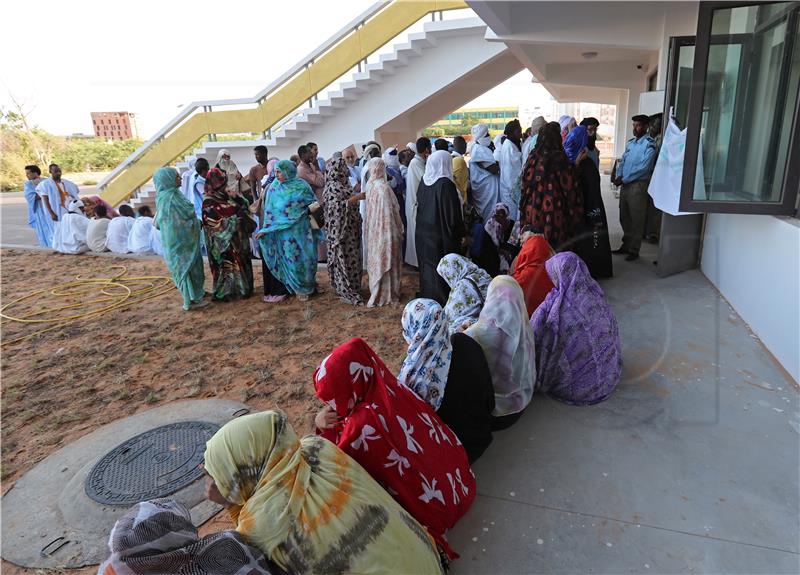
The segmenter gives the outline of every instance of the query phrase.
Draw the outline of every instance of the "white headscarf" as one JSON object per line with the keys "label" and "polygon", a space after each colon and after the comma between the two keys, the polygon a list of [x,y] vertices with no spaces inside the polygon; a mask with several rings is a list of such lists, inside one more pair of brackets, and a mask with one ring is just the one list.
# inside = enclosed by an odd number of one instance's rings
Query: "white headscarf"
{"label": "white headscarf", "polygon": [[408,142],[406,146],[407,148],[411,150],[416,154],[416,144],[413,142]]}
{"label": "white headscarf", "polygon": [[559,118],[558,122],[560,126],[562,131],[569,129],[576,126],[577,122],[575,118],[568,115],[563,115]]}
{"label": "white headscarf", "polygon": [[372,150],[376,150],[380,151],[380,147],[377,143],[372,143],[365,147],[364,151],[363,152],[363,157],[365,158],[369,158],[369,154]]}
{"label": "white headscarf", "polygon": [[425,172],[423,178],[424,183],[429,186],[433,185],[437,180],[443,177],[448,178],[452,183],[453,179],[452,158],[449,152],[445,150],[437,150],[428,157],[425,168]]}
{"label": "white headscarf", "polygon": [[385,150],[382,157],[386,167],[390,168],[399,169],[400,165],[398,153],[396,147],[390,147]]}
{"label": "white headscarf", "polygon": [[230,153],[228,149],[220,149],[217,156],[215,165],[219,165],[222,166],[221,162],[223,162],[223,156],[227,155],[228,156],[230,157]]}
{"label": "white headscarf", "polygon": [[486,300],[477,322],[465,332],[482,346],[490,371],[495,391],[495,409],[492,414],[497,417],[520,412],[528,406],[533,393],[536,373],[534,332],[531,327],[522,289],[513,277],[506,275],[500,275],[493,279],[488,289]]}
{"label": "white headscarf", "polygon": [[84,207],[84,203],[79,199],[74,199],[68,203],[67,208],[68,213],[82,214],[80,208]]}
{"label": "white headscarf", "polygon": [[481,123],[475,125],[471,128],[471,132],[474,142],[484,146],[488,146],[491,140],[488,135],[488,128],[486,124]]}

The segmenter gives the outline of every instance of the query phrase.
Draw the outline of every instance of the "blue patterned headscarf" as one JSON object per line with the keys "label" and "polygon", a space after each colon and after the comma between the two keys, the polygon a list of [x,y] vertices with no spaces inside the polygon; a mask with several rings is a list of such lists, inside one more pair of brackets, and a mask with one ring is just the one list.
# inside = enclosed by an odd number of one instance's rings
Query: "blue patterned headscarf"
{"label": "blue patterned headscarf", "polygon": [[443,398],[451,361],[452,349],[444,311],[437,301],[430,299],[414,299],[406,305],[402,317],[403,334],[409,348],[398,377],[399,381],[411,389],[435,410],[439,409]]}
{"label": "blue patterned headscarf", "polygon": [[570,162],[574,163],[582,150],[588,146],[588,134],[586,126],[577,126],[569,132],[564,143],[564,148]]}

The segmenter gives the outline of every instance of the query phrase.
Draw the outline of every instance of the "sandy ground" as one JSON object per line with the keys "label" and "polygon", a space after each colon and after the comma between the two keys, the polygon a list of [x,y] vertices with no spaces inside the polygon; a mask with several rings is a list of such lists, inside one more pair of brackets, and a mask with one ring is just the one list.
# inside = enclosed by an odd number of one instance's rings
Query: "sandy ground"
{"label": "sandy ground", "polygon": [[[324,293],[303,304],[294,299],[277,304],[261,303],[260,263],[256,268],[256,295],[248,300],[216,304],[196,312],[183,312],[177,290],[92,319],[79,320],[25,342],[2,346],[2,493],[11,488],[15,480],[49,454],[102,425],[152,407],[185,398],[220,398],[244,401],[256,411],[277,407],[286,411],[299,434],[310,433],[318,403],[313,394],[313,370],[332,348],[356,335],[365,339],[388,364],[397,370],[406,350],[399,324],[403,305],[375,309],[355,308],[340,301],[328,285],[327,271],[318,272],[318,281]],[[111,276],[111,265],[125,265],[129,276],[168,276],[163,261],[90,256],[72,256],[39,251],[1,250],[0,296],[4,304],[29,292],[71,281],[79,274],[85,277]],[[37,327],[2,321],[3,342],[36,331]],[[410,300],[416,288],[416,274],[403,275],[403,302]],[[203,529],[203,533],[231,526],[222,513]],[[30,302],[30,308],[53,304],[67,299],[44,296]],[[16,568],[3,561],[3,573],[34,573]],[[206,289],[211,282],[207,268]],[[69,573],[92,573],[89,569]]]}

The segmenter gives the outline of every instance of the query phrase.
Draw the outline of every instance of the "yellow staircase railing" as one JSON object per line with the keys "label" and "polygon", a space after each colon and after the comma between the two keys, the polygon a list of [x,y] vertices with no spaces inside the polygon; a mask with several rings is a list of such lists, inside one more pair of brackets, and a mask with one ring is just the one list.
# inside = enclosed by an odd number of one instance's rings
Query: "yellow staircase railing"
{"label": "yellow staircase railing", "polygon": [[99,184],[102,198],[114,205],[124,202],[141,186],[148,181],[156,170],[172,162],[187,150],[194,142],[207,135],[263,132],[269,129],[412,25],[428,14],[457,9],[468,8],[464,0],[393,0],[376,4],[359,25],[328,41],[321,52],[296,67],[297,71],[283,81],[251,100],[234,100],[219,102],[223,105],[258,104],[250,109],[212,110],[208,104],[200,103],[190,105],[171,123],[138,150]]}

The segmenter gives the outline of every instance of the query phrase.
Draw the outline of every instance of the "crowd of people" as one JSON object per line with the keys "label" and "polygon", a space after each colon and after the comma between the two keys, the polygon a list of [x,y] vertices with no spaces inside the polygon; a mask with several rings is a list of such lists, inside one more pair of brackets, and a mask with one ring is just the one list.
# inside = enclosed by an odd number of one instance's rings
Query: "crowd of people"
{"label": "crowd of people", "polygon": [[[525,231],[541,234],[556,252],[571,251],[584,260],[593,278],[607,278],[613,275],[607,220],[600,189],[599,154],[595,144],[599,122],[591,117],[579,122],[567,115],[555,123],[538,116],[524,133],[518,120],[511,121],[493,141],[485,124],[475,125],[470,132],[471,146],[460,136],[450,141],[423,137],[405,146],[382,149],[377,142],[367,142],[359,155],[352,145],[324,161],[313,141],[303,146],[289,159],[270,158],[266,146],[255,147],[256,164],[243,176],[227,149],[220,150],[213,168],[206,158],[190,158],[189,169],[180,176],[172,167],[155,173],[156,211],[143,204],[136,215],[128,204],[116,210],[97,196],[79,197],[77,186],[63,178],[56,164],[49,166],[50,178],[42,179],[38,166],[27,166],[25,193],[29,203],[29,221],[42,245],[63,253],[102,252],[163,255],[184,297],[184,310],[251,296],[254,290],[253,259],[261,259],[264,302],[275,303],[294,295],[302,301],[317,293],[316,264],[326,262],[331,285],[342,300],[353,305],[379,306],[401,302],[401,273],[404,263],[419,270],[419,295],[445,304],[450,288],[436,270],[442,257],[453,252],[465,255],[491,276],[506,274],[522,247],[520,239]],[[635,116],[634,134],[611,179],[621,187],[620,216],[625,237],[616,252],[636,260],[644,236],[648,207],[647,185],[658,148],[648,132],[648,116]],[[210,300],[196,297],[205,279],[201,256],[207,256],[213,283]],[[171,238],[190,236],[177,244],[161,241],[165,226]],[[368,297],[361,293],[362,275],[367,275]]]}
{"label": "crowd of people", "polygon": [[[419,291],[404,307],[399,327],[409,348],[396,373],[359,337],[338,346],[319,363],[312,380],[321,407],[314,418],[317,434],[299,439],[280,410],[255,413],[229,421],[206,443],[206,497],[228,509],[237,528],[200,538],[184,506],[168,498],[139,503],[117,522],[109,538],[110,558],[99,568],[99,575],[166,572],[225,573],[443,573],[458,554],[447,541],[447,533],[471,507],[478,487],[471,466],[492,443],[494,432],[512,426],[527,409],[537,391],[569,405],[593,405],[610,397],[620,380],[622,361],[617,322],[595,277],[611,276],[611,253],[599,183],[597,151],[593,144],[597,121],[549,123],[538,117],[527,136],[515,120],[494,145],[484,124],[473,127],[470,160],[465,139],[431,141],[424,137],[403,149],[367,142],[359,156],[352,145],[324,162],[313,144],[301,147],[296,157],[279,161],[256,147],[257,166],[243,176],[224,149],[213,169],[201,158],[183,179],[173,167],[161,168],[153,177],[157,191],[155,223],[167,264],[188,309],[205,304],[203,251],[207,254],[213,278],[212,300],[248,296],[253,292],[253,253],[261,255],[265,302],[273,303],[294,295],[303,301],[316,292],[317,262],[325,259],[333,290],[347,304],[377,306],[400,302],[402,262],[418,267]],[[619,174],[626,185],[631,177],[628,156]],[[360,292],[364,269],[368,278],[369,299]]]}

